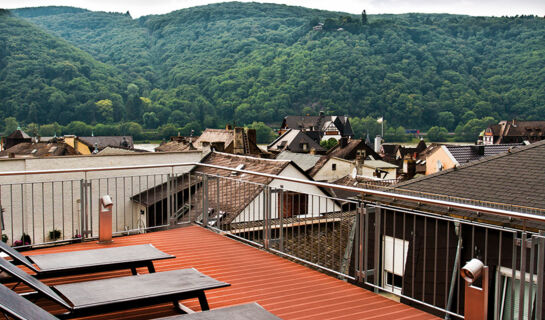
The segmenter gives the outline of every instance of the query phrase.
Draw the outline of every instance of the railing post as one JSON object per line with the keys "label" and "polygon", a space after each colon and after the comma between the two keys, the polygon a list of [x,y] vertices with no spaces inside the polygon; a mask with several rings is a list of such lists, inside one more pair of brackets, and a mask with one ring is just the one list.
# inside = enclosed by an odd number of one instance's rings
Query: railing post
{"label": "railing post", "polygon": [[281,189],[278,189],[279,203],[279,207],[277,211],[278,211],[280,225],[279,226],[279,242],[280,240],[279,248],[281,252],[284,252],[284,230],[283,223],[284,207],[284,203],[283,188],[279,188]]}
{"label": "railing post", "polygon": [[271,191],[269,186],[265,186],[263,190],[264,197],[264,201],[263,206],[264,204],[263,213],[263,238],[264,248],[265,250],[269,250],[270,246],[270,217],[271,201],[270,197],[271,193],[270,191]]}
{"label": "railing post", "polygon": [[537,277],[536,310],[536,319],[543,319],[542,305],[543,303],[544,278],[545,268],[545,240],[544,235],[545,237],[545,231],[540,231],[540,235],[538,239],[538,250],[537,273]]}
{"label": "railing post", "polygon": [[167,206],[167,215],[172,222],[174,216],[172,212],[171,199],[171,176],[172,178],[171,174],[167,174],[167,179],[166,183],[167,191],[167,198],[166,196],[167,202],[166,200]]}
{"label": "railing post", "polygon": [[203,214],[203,219],[202,219],[204,227],[208,227],[208,212],[209,208],[208,197],[209,196],[208,191],[208,178],[205,174],[202,177],[202,183],[203,189],[202,187],[203,197],[203,209],[202,216]]}
{"label": "railing post", "polygon": [[356,217],[355,222],[355,242],[354,240],[355,248],[355,276],[358,282],[363,282],[365,277],[364,272],[364,235],[364,228],[367,208],[358,204]]}
{"label": "railing post", "polygon": [[89,201],[88,196],[88,188],[90,185],[86,179],[80,179],[80,200],[81,230],[81,234],[83,238],[87,238],[92,237],[92,231],[89,227],[89,214],[88,205]]}
{"label": "railing post", "polygon": [[381,236],[381,226],[382,208],[375,208],[375,233],[374,256],[374,267],[373,274],[375,287],[374,292],[378,293],[379,291],[377,287],[380,286],[380,280],[379,278],[380,274],[379,270],[380,270]]}

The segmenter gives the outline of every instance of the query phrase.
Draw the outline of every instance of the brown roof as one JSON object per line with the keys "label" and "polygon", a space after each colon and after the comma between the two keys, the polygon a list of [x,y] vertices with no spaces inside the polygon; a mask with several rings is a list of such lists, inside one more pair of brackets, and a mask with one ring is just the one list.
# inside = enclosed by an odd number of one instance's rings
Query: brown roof
{"label": "brown roof", "polygon": [[186,141],[176,141],[172,140],[162,144],[154,149],[157,152],[177,152],[189,150],[197,150],[194,146]]}
{"label": "brown roof", "polygon": [[[259,195],[263,189],[263,185],[267,185],[274,179],[265,177],[246,174],[239,174],[232,176],[231,171],[227,170],[201,166],[196,166],[192,172],[223,177],[219,181],[219,187],[220,193],[218,196],[218,184],[215,182],[209,182],[209,197],[210,207],[217,207],[226,214],[222,220],[229,223],[239,215],[241,211],[249,205],[253,199]],[[273,160],[243,156],[234,155],[225,153],[212,152],[200,162],[201,163],[233,168],[243,165],[243,170],[245,170],[276,175],[280,174],[291,162],[289,161]],[[245,183],[242,186],[240,180],[251,183]],[[215,203],[219,196],[220,204]]]}
{"label": "brown roof", "polygon": [[197,147],[202,147],[202,142],[210,142],[208,143],[217,142],[224,142],[224,146],[226,147],[232,143],[234,138],[233,130],[217,129],[206,129],[196,141],[195,141],[194,145]]}
{"label": "brown roof", "polygon": [[134,148],[134,145],[132,136],[85,136],[81,137],[78,137],[78,139],[89,147],[93,152],[96,142],[98,150],[101,150],[107,147],[125,147],[130,149]]}
{"label": "brown roof", "polygon": [[360,139],[353,139],[349,141],[345,147],[341,147],[341,143],[339,143],[326,153],[330,156],[336,157],[348,160],[356,160],[357,150],[365,150],[367,156],[372,156],[376,160],[380,160],[381,158],[373,149],[366,144],[364,140]]}
{"label": "brown roof", "polygon": [[21,129],[17,129],[8,136],[6,137],[9,139],[31,139],[31,137],[23,131]]}
{"label": "brown roof", "polygon": [[529,136],[541,136],[545,135],[545,121],[526,121],[512,120],[510,121],[503,121],[498,124],[490,126],[490,128],[495,136],[520,136],[524,137]]}
{"label": "brown roof", "polygon": [[0,152],[0,157],[7,157],[11,153],[15,154],[16,157],[42,157],[53,156],[76,155],[81,154],[75,150],[70,146],[62,142],[52,143],[45,143],[41,142],[35,143],[28,142],[24,142],[16,145],[4,151]]}
{"label": "brown roof", "polygon": [[452,169],[447,170],[405,182],[396,186],[400,189],[410,190],[484,201],[545,209],[545,199],[540,191],[545,180],[545,140],[533,144],[514,149],[510,152],[483,158]]}
{"label": "brown roof", "polygon": [[[171,184],[172,190],[168,190],[166,182],[153,187],[146,190],[131,197],[131,201],[132,200],[143,205],[148,207],[153,205],[160,201],[166,199],[169,191],[173,193],[177,193],[188,188],[191,183],[192,187],[198,183],[198,181],[194,179],[192,181],[188,176],[188,174],[183,174],[185,175],[178,176],[175,182]],[[151,183],[151,181],[145,183]]]}

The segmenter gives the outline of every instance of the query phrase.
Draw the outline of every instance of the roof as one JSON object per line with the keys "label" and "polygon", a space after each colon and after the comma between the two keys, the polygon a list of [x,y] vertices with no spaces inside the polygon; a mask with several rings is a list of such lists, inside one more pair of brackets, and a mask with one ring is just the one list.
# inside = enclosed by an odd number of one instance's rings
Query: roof
{"label": "roof", "polygon": [[398,168],[398,166],[381,160],[366,160],[363,162],[363,166],[371,168]]}
{"label": "roof", "polygon": [[149,152],[145,150],[129,149],[117,147],[112,147],[108,146],[97,153],[96,155],[103,156],[129,154],[145,152]]}
{"label": "roof", "polygon": [[310,170],[308,174],[312,177],[314,177],[322,167],[326,164],[329,159],[329,157],[327,156],[322,156],[316,163],[312,169]]}
{"label": "roof", "polygon": [[445,195],[462,198],[523,206],[545,209],[545,199],[540,191],[545,180],[545,140],[530,145],[517,148],[505,153],[483,158],[458,167],[404,182],[396,186],[401,189]]}
{"label": "roof", "polygon": [[233,130],[219,129],[206,129],[201,135],[195,142],[194,145],[197,147],[202,147],[202,143],[205,142],[211,143],[214,142],[224,142],[224,146],[226,147],[234,141],[234,135]]}
{"label": "roof", "polygon": [[8,139],[31,139],[31,137],[22,130],[20,129],[18,129],[16,130],[6,137]]}
{"label": "roof", "polygon": [[498,124],[490,126],[494,136],[541,136],[545,135],[545,121],[526,121],[512,120],[510,121],[502,121]]}
{"label": "roof", "polygon": [[317,116],[286,116],[283,121],[282,128],[297,129],[297,130],[304,129],[308,129],[316,131],[324,131],[326,123],[333,122],[340,132],[342,136],[353,136],[354,134],[347,116],[330,116],[321,115]]}
{"label": "roof", "polygon": [[54,143],[46,143],[40,142],[36,143],[26,142],[22,142],[4,151],[0,152],[0,157],[7,157],[11,153],[15,154],[16,157],[40,157],[55,156],[76,155],[80,154],[73,148],[67,144],[62,142]]}
{"label": "roof", "polygon": [[131,136],[79,136],[77,139],[87,145],[91,149],[89,150],[93,151],[96,143],[99,151],[107,147],[123,147],[131,149],[134,148],[133,137]]}
{"label": "roof", "polygon": [[372,156],[376,160],[381,159],[380,155],[379,155],[361,139],[350,139],[345,147],[341,147],[341,143],[339,143],[331,149],[329,150],[327,154],[334,157],[342,158],[348,160],[355,160],[357,155],[357,150],[365,150],[367,157]]}
{"label": "roof", "polygon": [[[239,174],[230,179],[219,179],[219,189],[222,193],[218,196],[217,183],[209,183],[209,201],[211,207],[221,207],[226,214],[223,219],[228,223],[235,219],[240,213],[245,208],[250,204],[252,200],[260,194],[266,184],[267,185],[274,179],[266,177],[247,174]],[[225,167],[234,168],[242,166],[243,170],[251,171],[275,175],[279,175],[292,161],[274,160],[244,156],[216,152],[212,152],[200,161],[201,163]],[[232,177],[232,171],[228,170],[197,165],[191,172],[223,177]],[[244,193],[239,193],[237,187],[241,180],[249,183],[245,184]],[[215,204],[216,198],[220,198],[221,204]]]}
{"label": "roof", "polygon": [[523,144],[499,144],[497,145],[476,145],[460,146],[446,145],[445,147],[459,164],[463,164],[468,162],[477,160],[483,157],[490,156],[506,152],[510,150],[525,145]]}
{"label": "roof", "polygon": [[155,148],[156,153],[157,152],[179,152],[189,150],[194,150],[198,149],[196,148],[191,144],[186,141],[178,141],[172,140],[167,142],[166,142]]}
{"label": "roof", "polygon": [[[313,149],[317,152],[326,152],[326,149],[322,147],[304,132],[300,130],[289,129],[291,130],[288,130],[270,144],[269,144],[267,149],[270,151],[281,151],[288,150],[294,152],[310,152],[311,149]],[[309,148],[305,150],[303,146],[306,142]]]}
{"label": "roof", "polygon": [[[378,317],[429,320],[438,318],[414,308],[389,299],[349,283],[281,257],[237,241],[198,226],[187,227],[129,236],[116,237],[113,243],[106,246],[111,247],[146,244],[150,243],[163,252],[176,256],[176,258],[154,262],[155,270],[159,272],[189,268],[194,268],[206,275],[220,281],[231,283],[230,287],[205,291],[211,309],[256,302],[270,312],[285,320],[331,318],[374,319]],[[178,315],[170,303],[160,304],[101,314],[83,319],[142,320]],[[48,279],[47,284],[53,285],[129,275],[131,273],[123,270]],[[93,241],[57,246],[24,252],[32,255],[104,248],[105,245]],[[35,302],[50,312],[61,313],[67,310],[45,299],[39,299]],[[184,305],[193,310],[200,311],[198,299],[188,299],[183,301]],[[20,293],[27,286],[19,286],[15,290]]]}
{"label": "roof", "polygon": [[318,155],[314,155],[306,153],[296,153],[289,151],[283,151],[275,158],[278,160],[290,160],[297,164],[302,170],[307,171],[313,168],[322,156]]}

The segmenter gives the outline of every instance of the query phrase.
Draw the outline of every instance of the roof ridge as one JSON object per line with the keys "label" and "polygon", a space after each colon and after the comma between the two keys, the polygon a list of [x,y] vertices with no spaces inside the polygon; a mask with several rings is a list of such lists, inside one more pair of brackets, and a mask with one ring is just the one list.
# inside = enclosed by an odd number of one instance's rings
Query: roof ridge
{"label": "roof ridge", "polygon": [[427,175],[421,177],[396,184],[395,188],[407,186],[412,184],[418,182],[439,176],[470,167],[508,156],[521,152],[535,148],[545,145],[545,140],[544,140],[528,145],[513,149],[513,150],[494,155],[484,157],[480,159],[466,163],[456,167],[442,171]]}

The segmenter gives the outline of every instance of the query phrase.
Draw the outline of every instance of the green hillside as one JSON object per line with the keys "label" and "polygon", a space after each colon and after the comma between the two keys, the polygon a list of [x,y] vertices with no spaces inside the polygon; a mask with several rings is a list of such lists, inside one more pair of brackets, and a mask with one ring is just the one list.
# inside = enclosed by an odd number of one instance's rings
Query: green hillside
{"label": "green hillside", "polygon": [[[151,129],[171,122],[176,128],[197,129],[221,126],[227,122],[247,124],[257,121],[277,123],[288,114],[316,114],[319,110],[361,118],[384,116],[390,125],[424,129],[437,125],[452,130],[463,127],[473,120],[472,126],[499,119],[545,119],[545,19],[532,16],[495,18],[435,14],[369,15],[367,24],[362,25],[360,16],[281,5],[231,2],[185,9],[163,15],[156,15],[133,19],[128,15],[54,7],[14,10],[14,14],[73,44],[99,61],[111,65],[111,69],[94,62],[92,70],[113,70],[117,79],[126,79],[126,84],[114,81],[110,93],[123,98],[124,120],[136,121]],[[3,88],[0,102],[5,116],[14,115],[22,122],[35,122],[26,111],[9,114],[5,97],[17,96],[21,105],[33,103],[30,96],[22,97],[17,91],[29,86],[30,77],[19,77],[10,89]],[[39,118],[37,122],[81,120],[103,122],[101,118],[62,118]],[[35,32],[41,43],[60,42],[49,36]],[[73,109],[72,101],[49,108]],[[1,18],[4,25],[21,22],[14,18]],[[0,38],[14,41],[9,28]],[[323,31],[312,30],[318,22],[324,23]],[[0,72],[1,86],[10,70]],[[78,95],[76,89],[66,94]],[[47,54],[42,49],[35,54]],[[20,105],[12,105],[15,111]]]}

